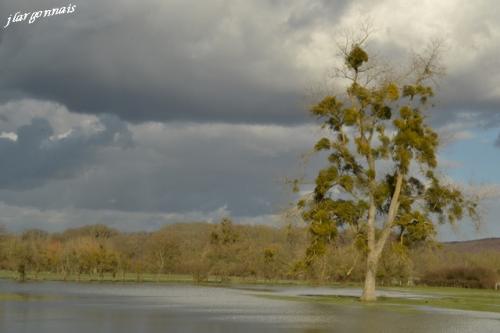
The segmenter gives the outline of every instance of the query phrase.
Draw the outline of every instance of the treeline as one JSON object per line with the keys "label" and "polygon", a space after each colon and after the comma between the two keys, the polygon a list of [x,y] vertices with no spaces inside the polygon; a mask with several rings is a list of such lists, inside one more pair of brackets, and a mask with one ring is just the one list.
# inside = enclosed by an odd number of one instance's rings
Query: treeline
{"label": "treeline", "polygon": [[[166,226],[155,232],[126,233],[101,225],[92,225],[50,234],[41,230],[28,230],[18,235],[2,231],[0,235],[0,269],[16,272],[18,278],[23,281],[29,275],[36,278],[43,273],[53,273],[64,279],[80,279],[84,277],[97,280],[108,276],[117,281],[124,279],[126,274],[134,274],[137,281],[142,281],[144,274],[154,275],[175,274],[191,275],[196,282],[206,281],[210,277],[219,281],[226,281],[233,277],[251,280],[310,280],[320,282],[349,282],[360,283],[364,276],[363,248],[350,241],[350,234],[344,233],[335,243],[328,247],[326,255],[310,260],[304,256],[310,243],[309,234],[306,228],[290,225],[279,228],[266,226],[236,225],[226,218],[217,224],[201,223],[185,223]],[[437,244],[430,246],[418,246],[406,252],[395,240],[386,247],[378,272],[378,281],[385,285],[406,285],[416,283],[431,285],[482,288],[494,288],[500,272],[500,256],[498,251],[486,251],[479,253],[457,253]]]}

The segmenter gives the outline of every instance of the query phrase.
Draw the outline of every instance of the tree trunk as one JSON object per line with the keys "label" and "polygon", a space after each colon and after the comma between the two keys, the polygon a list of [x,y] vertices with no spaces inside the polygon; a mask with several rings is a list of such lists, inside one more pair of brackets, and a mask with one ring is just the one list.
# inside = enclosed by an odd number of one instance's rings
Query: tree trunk
{"label": "tree trunk", "polygon": [[396,184],[389,209],[387,220],[383,228],[379,238],[377,241],[375,234],[375,216],[376,212],[373,197],[372,197],[368,216],[367,235],[368,254],[367,261],[367,266],[365,278],[365,283],[361,300],[364,301],[375,301],[376,299],[375,289],[376,285],[376,276],[378,263],[384,247],[389,237],[399,206],[399,196],[401,191],[403,179],[403,174],[397,173]]}
{"label": "tree trunk", "polygon": [[18,267],[19,278],[21,282],[27,281],[26,280],[26,271],[25,266],[24,264],[20,264]]}
{"label": "tree trunk", "polygon": [[162,273],[164,269],[165,263],[165,259],[164,255],[160,252],[159,254],[158,252],[159,263],[160,261],[157,273],[156,280],[158,283],[160,280],[160,276]]}
{"label": "tree trunk", "polygon": [[373,258],[372,259],[370,254],[367,263],[367,268],[365,276],[365,281],[363,291],[361,298],[361,301],[368,302],[372,301],[376,301],[376,295],[375,291],[376,287],[377,260]]}
{"label": "tree trunk", "polygon": [[365,282],[363,292],[361,297],[361,301],[367,302],[376,300],[375,288],[376,286],[376,275],[377,259],[376,252],[375,225],[375,221],[376,209],[373,197],[372,196],[369,210],[367,228],[367,242],[368,250],[367,263],[365,275]]}

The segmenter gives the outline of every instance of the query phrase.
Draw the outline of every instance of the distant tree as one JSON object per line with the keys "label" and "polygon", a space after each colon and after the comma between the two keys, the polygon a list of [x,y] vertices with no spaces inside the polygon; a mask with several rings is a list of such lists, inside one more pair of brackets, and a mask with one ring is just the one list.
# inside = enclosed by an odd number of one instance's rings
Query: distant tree
{"label": "distant tree", "polygon": [[211,233],[211,242],[214,244],[228,245],[236,243],[238,240],[239,236],[235,229],[232,221],[230,218],[224,217],[221,221],[218,230]]}
{"label": "distant tree", "polygon": [[211,233],[210,238],[210,246],[207,257],[211,265],[211,273],[219,277],[221,281],[225,281],[229,279],[229,275],[231,274],[236,262],[238,261],[238,245],[239,235],[231,219],[226,217],[221,220],[221,221],[216,230]]}
{"label": "distant tree", "polygon": [[157,270],[157,275],[159,278],[159,274],[173,271],[173,267],[176,263],[176,259],[181,255],[177,238],[172,229],[162,229],[152,234],[148,246],[149,255],[153,265]]}
{"label": "distant tree", "polygon": [[108,239],[119,234],[117,230],[101,224],[94,224],[96,225],[91,225],[68,229],[62,233],[60,237],[64,240],[81,237],[89,237],[99,239]]}
{"label": "distant tree", "polygon": [[29,254],[30,259],[30,263],[29,267],[34,273],[36,279],[40,272],[47,268],[47,246],[49,234],[45,231],[37,229],[31,229],[26,231],[21,235],[21,239],[22,243],[26,246]]}
{"label": "distant tree", "polygon": [[20,281],[25,281],[28,273],[33,263],[33,253],[32,249],[29,244],[30,243],[25,242],[18,238],[13,238],[8,241],[7,248],[7,255],[9,259],[10,268],[18,273],[18,277]]}
{"label": "distant tree", "polygon": [[63,275],[63,279],[65,280],[72,274],[77,274],[78,280],[82,272],[80,268],[79,258],[79,254],[77,252],[77,248],[73,242],[66,242],[62,247],[62,252],[60,255],[60,269]]}
{"label": "distant tree", "polygon": [[311,113],[321,121],[321,127],[329,130],[329,135],[319,140],[314,147],[316,151],[326,152],[329,164],[317,174],[313,195],[300,200],[298,204],[313,236],[306,255],[310,258],[323,254],[328,243],[336,239],[339,229],[354,229],[364,241],[366,248],[364,252],[366,267],[362,301],[372,301],[376,299],[375,290],[377,270],[385,246],[392,233],[397,231],[402,245],[407,246],[412,242],[424,240],[434,235],[436,223],[455,222],[467,214],[473,218],[477,218],[475,201],[466,198],[457,187],[440,181],[435,171],[437,166],[436,150],[439,144],[438,134],[427,124],[424,112],[434,94],[432,86],[433,79],[440,73],[439,56],[439,44],[434,44],[421,55],[416,57],[409,72],[397,77],[392,71],[372,65],[364,45],[367,35],[355,42],[347,42],[342,49],[345,65],[337,72],[340,82],[347,82],[345,93],[327,96],[311,108]]}
{"label": "distant tree", "polygon": [[263,254],[263,258],[265,266],[264,275],[265,279],[270,279],[275,274],[275,270],[277,269],[276,261],[277,251],[274,247],[269,247],[264,249]]}
{"label": "distant tree", "polygon": [[136,275],[136,279],[139,283],[143,278],[143,274],[145,270],[145,254],[146,242],[148,238],[147,234],[143,233],[134,233],[129,242],[129,246],[126,252],[130,262],[130,266],[132,270]]}

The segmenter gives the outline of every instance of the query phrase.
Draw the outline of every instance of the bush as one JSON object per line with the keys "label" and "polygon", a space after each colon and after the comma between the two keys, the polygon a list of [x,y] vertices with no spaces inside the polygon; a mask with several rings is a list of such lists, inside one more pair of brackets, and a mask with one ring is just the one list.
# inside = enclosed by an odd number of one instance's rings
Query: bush
{"label": "bush", "polygon": [[497,273],[491,269],[480,267],[465,267],[455,267],[438,269],[436,270],[427,272],[420,281],[419,283],[431,286],[462,287],[465,288],[494,288],[498,277]]}

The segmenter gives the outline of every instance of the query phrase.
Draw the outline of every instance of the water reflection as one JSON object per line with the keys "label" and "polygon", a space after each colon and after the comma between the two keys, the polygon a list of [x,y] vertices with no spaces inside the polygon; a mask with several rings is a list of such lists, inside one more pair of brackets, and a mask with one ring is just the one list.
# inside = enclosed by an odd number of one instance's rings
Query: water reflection
{"label": "water reflection", "polygon": [[[273,294],[272,290],[257,291],[246,288],[237,289],[180,285],[124,285],[59,283],[53,282],[20,284],[8,281],[0,281],[0,293],[14,295],[25,295],[21,298],[4,297],[0,304],[0,332],[72,332],[220,332],[224,333],[243,332],[291,332],[312,333],[335,332],[444,332],[500,332],[500,316],[484,313],[476,313],[403,310],[375,307],[330,305],[314,303],[273,300],[257,297],[256,294]],[[281,294],[297,294],[297,288],[281,288],[274,293]],[[315,289],[300,292],[319,292]]]}

